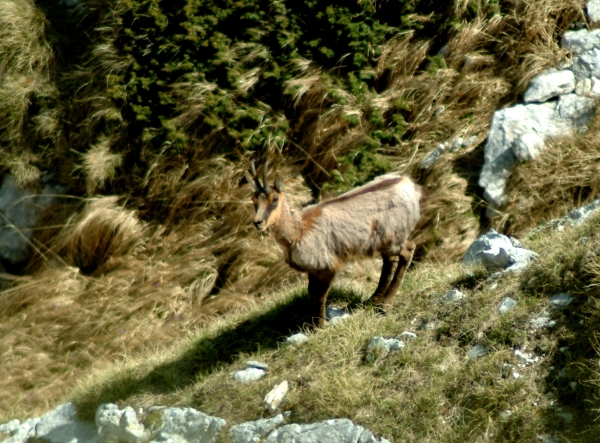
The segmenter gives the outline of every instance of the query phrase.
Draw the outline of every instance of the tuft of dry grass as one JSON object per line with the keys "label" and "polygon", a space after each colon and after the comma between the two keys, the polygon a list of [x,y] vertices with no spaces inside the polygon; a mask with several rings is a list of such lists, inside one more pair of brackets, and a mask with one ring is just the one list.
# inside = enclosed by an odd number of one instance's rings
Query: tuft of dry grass
{"label": "tuft of dry grass", "polygon": [[596,116],[587,132],[546,142],[546,148],[537,160],[522,162],[515,167],[509,181],[507,194],[510,198],[502,209],[503,215],[497,219],[496,226],[506,232],[519,234],[544,221],[564,216],[570,210],[600,197],[600,153],[597,148],[600,141],[600,119]]}
{"label": "tuft of dry grass", "polygon": [[114,178],[118,167],[123,163],[123,155],[116,153],[110,153],[111,140],[106,138],[99,141],[99,143],[91,146],[89,150],[82,154],[82,162],[81,169],[83,170],[86,181],[86,187],[88,195],[93,195],[98,188],[103,188],[106,182]]}
{"label": "tuft of dry grass", "polygon": [[87,203],[85,209],[67,222],[62,233],[53,238],[52,243],[49,248],[64,259],[67,264],[79,269],[82,274],[87,275],[101,274],[106,272],[106,266],[113,266],[137,246],[141,244],[143,237],[143,228],[137,217],[133,212],[117,206],[118,197],[103,197],[91,200]]}

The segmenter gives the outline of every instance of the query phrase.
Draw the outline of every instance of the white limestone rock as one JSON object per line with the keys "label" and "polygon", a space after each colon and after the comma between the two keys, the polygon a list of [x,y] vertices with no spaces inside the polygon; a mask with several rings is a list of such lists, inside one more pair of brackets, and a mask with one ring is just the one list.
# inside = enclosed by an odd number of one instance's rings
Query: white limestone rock
{"label": "white limestone rock", "polygon": [[147,441],[150,435],[143,425],[139,423],[135,412],[132,407],[127,407],[122,410],[113,404],[103,404],[97,409],[95,420],[99,435],[102,442],[117,441],[127,443],[138,443],[142,441]]}
{"label": "white limestone rock", "polygon": [[11,436],[6,442],[18,442],[20,437],[27,435],[23,441],[27,441],[27,439],[34,438],[51,443],[96,443],[100,440],[97,431],[94,425],[83,421],[78,418],[73,403],[64,403],[40,418],[28,420],[20,426],[16,433]]}
{"label": "white limestone rock", "polygon": [[171,443],[215,443],[222,428],[226,425],[226,421],[220,418],[210,416],[191,408],[164,408],[162,411],[162,418],[163,424],[154,434],[150,443],[168,442]]}
{"label": "white limestone rock", "polygon": [[537,158],[540,152],[544,149],[545,145],[543,138],[536,133],[527,133],[517,138],[512,147],[513,153],[518,160],[525,161],[529,161]]}
{"label": "white limestone rock", "polygon": [[326,307],[326,320],[329,325],[335,325],[344,321],[350,317],[350,316],[345,310],[332,307]]}
{"label": "white limestone rock", "polygon": [[600,48],[600,28],[589,32],[586,28],[574,31],[568,31],[564,33],[561,44],[563,48],[571,50],[575,55],[579,55],[591,50],[594,48]]}
{"label": "white limestone rock", "polygon": [[569,291],[564,293],[554,294],[549,300],[550,304],[553,308],[558,309],[566,307],[570,305],[574,299]]}
{"label": "white limestone rock", "polygon": [[586,8],[588,17],[592,23],[596,23],[596,22],[600,21],[600,0],[591,0],[587,3]]}
{"label": "white limestone rock", "polygon": [[304,343],[308,341],[308,337],[306,334],[302,333],[296,333],[286,338],[286,342],[291,345],[298,345]]}
{"label": "white limestone rock", "polygon": [[598,199],[589,204],[577,209],[570,211],[567,216],[571,223],[575,225],[579,225],[597,211],[600,207],[600,199]]}
{"label": "white limestone rock", "polygon": [[532,251],[522,248],[514,247],[510,239],[502,234],[498,234],[495,230],[491,229],[488,232],[481,236],[474,242],[471,245],[463,258],[463,264],[468,265],[472,265],[483,264],[488,270],[492,271],[500,269],[506,271],[520,271],[526,268],[530,261],[536,258],[538,254]]}
{"label": "white limestone rock", "polygon": [[401,335],[401,337],[405,338],[410,340],[415,339],[417,338],[417,334],[413,332],[409,331],[404,331]]}
{"label": "white limestone rock", "polygon": [[481,345],[475,345],[468,353],[468,358],[474,360],[478,359],[484,356],[488,353],[488,349],[485,346]]}
{"label": "white limestone rock", "polygon": [[268,411],[272,413],[276,411],[279,407],[285,397],[287,393],[289,388],[289,384],[287,380],[285,380],[274,387],[265,397],[263,401],[265,407]]}
{"label": "white limestone rock", "polygon": [[500,314],[504,314],[508,312],[516,306],[517,302],[517,301],[509,297],[505,297],[507,298],[504,298],[500,305],[498,310]]}
{"label": "white limestone rock", "polygon": [[480,256],[481,252],[492,248],[492,246],[501,247],[508,250],[513,247],[511,240],[506,236],[497,232],[493,229],[490,229],[471,244],[468,249],[463,258],[463,264],[468,265],[477,265],[482,264],[482,260]]}
{"label": "white limestone rock", "polygon": [[442,155],[445,151],[447,147],[447,143],[441,143],[423,160],[420,166],[421,170],[426,170],[432,167]]}
{"label": "white limestone rock", "polygon": [[555,69],[551,69],[533,78],[530,83],[528,88],[525,93],[524,98],[524,103],[531,103],[535,102],[540,103],[544,102],[554,97],[562,95],[569,94],[575,90],[575,77],[572,71],[567,69],[558,71]]}
{"label": "white limestone rock", "polygon": [[461,300],[465,297],[464,293],[463,293],[457,289],[452,289],[447,293],[443,296],[441,297],[440,301],[443,303],[450,303],[455,302]]}
{"label": "white limestone rock", "polygon": [[[484,198],[495,208],[500,207],[505,201],[506,197],[504,193],[508,178],[517,159],[515,149],[519,152],[524,151],[523,157],[536,156],[535,149],[522,149],[531,145],[532,137],[527,134],[534,134],[542,140],[555,136],[564,135],[585,130],[594,112],[595,100],[573,94],[568,94],[559,97],[558,101],[539,104],[518,105],[495,112],[491,128],[484,150],[484,163],[479,180],[479,184],[484,190]],[[537,141],[532,145],[538,148],[542,145]],[[520,146],[514,147],[517,142]]]}
{"label": "white limestone rock", "polygon": [[539,357],[528,354],[516,349],[514,352],[515,357],[516,357],[525,365],[531,365],[537,363],[540,359]]}
{"label": "white limestone rock", "polygon": [[405,347],[405,343],[403,341],[396,339],[386,339],[380,336],[372,337],[367,346],[366,359],[371,362],[377,359],[378,356],[385,357],[389,352],[402,349]]}
{"label": "white limestone rock", "polygon": [[11,436],[2,443],[25,443],[31,438],[35,437],[35,428],[37,424],[41,420],[38,418],[34,418],[21,423],[17,427],[12,427],[11,431],[9,431]]}
{"label": "white limestone rock", "polygon": [[21,424],[20,420],[16,419],[14,419],[0,425],[0,433],[11,434],[17,430]]}
{"label": "white limestone rock", "polygon": [[389,441],[383,438],[378,439],[373,436],[371,432],[347,419],[335,419],[325,421],[320,423],[304,425],[294,424],[285,425],[269,434],[269,436],[265,439],[265,443],[318,443],[322,442],[333,443],[389,443]]}
{"label": "white limestone rock", "polygon": [[279,414],[273,418],[247,422],[234,426],[230,429],[229,434],[232,443],[259,443],[272,431],[285,421],[285,420],[290,413],[286,412],[285,414]]}
{"label": "white limestone rock", "polygon": [[556,322],[552,320],[551,319],[547,314],[544,314],[530,321],[530,324],[532,328],[536,329],[551,328],[555,326]]}
{"label": "white limestone rock", "polygon": [[258,380],[262,378],[266,373],[264,369],[254,368],[250,367],[252,368],[247,368],[243,370],[237,371],[231,374],[234,380],[244,383],[250,383]]}

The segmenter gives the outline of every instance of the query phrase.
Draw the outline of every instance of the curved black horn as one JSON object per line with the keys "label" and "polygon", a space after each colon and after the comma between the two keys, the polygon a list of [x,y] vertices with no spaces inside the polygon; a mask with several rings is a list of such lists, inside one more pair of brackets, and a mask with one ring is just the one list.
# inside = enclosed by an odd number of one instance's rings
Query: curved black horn
{"label": "curved black horn", "polygon": [[264,165],[263,172],[264,191],[268,194],[271,190],[269,185],[268,184],[268,169],[269,161],[267,160]]}
{"label": "curved black horn", "polygon": [[250,172],[255,183],[257,190],[260,191],[264,190],[258,178],[255,166],[255,161],[256,160],[252,159],[250,165]]}

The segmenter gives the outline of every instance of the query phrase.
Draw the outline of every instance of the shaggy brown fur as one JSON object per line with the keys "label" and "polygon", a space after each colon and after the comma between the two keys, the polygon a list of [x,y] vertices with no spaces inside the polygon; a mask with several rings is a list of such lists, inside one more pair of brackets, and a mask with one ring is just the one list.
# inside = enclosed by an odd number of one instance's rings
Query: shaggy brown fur
{"label": "shaggy brown fur", "polygon": [[253,199],[256,211],[254,223],[258,230],[269,230],[284,251],[288,263],[292,268],[309,274],[309,294],[314,304],[314,320],[317,327],[325,324],[325,309],[327,294],[338,270],[342,268],[345,261],[354,256],[373,256],[376,252],[381,253],[384,261],[378,287],[370,299],[375,305],[388,305],[392,303],[411,261],[416,246],[408,239],[420,219],[421,189],[406,176],[384,175],[365,185],[333,199],[308,207],[299,214],[286,205],[280,178],[272,187],[267,184],[266,164],[262,186],[252,165],[247,177],[255,192]]}

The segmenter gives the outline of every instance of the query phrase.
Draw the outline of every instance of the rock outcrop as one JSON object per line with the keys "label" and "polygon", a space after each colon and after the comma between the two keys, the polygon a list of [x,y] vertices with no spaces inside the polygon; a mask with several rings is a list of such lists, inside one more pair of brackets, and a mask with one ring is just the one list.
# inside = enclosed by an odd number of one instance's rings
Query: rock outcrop
{"label": "rock outcrop", "polygon": [[[227,425],[226,420],[210,416],[191,408],[150,407],[147,411],[135,411],[130,406],[122,409],[113,404],[103,404],[96,411],[95,425],[78,419],[73,404],[67,402],[42,417],[29,420],[23,423],[15,420],[0,425],[0,435],[5,434],[10,435],[2,443],[25,443],[29,441],[41,441],[53,443],[157,443],[161,442],[182,443],[216,443]],[[378,439],[369,431],[347,419],[335,419],[313,424],[284,424],[290,413],[286,412],[272,418],[243,423],[229,428],[229,437],[233,443],[257,443],[261,442],[280,443],[310,443],[317,442],[340,443],[390,443],[385,438]]]}
{"label": "rock outcrop", "polygon": [[585,131],[595,111],[600,92],[600,30],[589,31],[584,29],[565,33],[562,42],[563,47],[572,51],[574,56],[572,66],[564,66],[560,69],[551,69],[535,77],[531,82],[524,96],[524,104],[519,104],[509,108],[495,111],[490,132],[484,150],[485,162],[480,175],[479,184],[484,190],[484,197],[492,207],[499,208],[506,200],[505,189],[509,175],[517,161],[526,161],[534,159],[543,151],[546,139]]}
{"label": "rock outcrop", "polygon": [[481,236],[474,242],[470,246],[463,259],[464,265],[474,265],[483,264],[488,270],[493,271],[501,270],[506,271],[519,271],[525,269],[531,260],[537,257],[537,253],[515,245],[516,241],[498,233],[492,228],[488,232]]}

